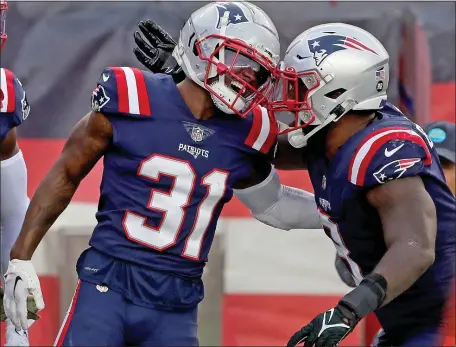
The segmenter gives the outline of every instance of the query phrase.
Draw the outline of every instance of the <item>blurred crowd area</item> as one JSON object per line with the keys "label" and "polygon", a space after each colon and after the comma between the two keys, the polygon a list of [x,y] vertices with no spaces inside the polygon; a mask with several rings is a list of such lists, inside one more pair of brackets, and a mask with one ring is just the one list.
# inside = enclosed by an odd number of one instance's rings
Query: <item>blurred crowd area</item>
{"label": "blurred crowd area", "polygon": [[[165,28],[175,38],[191,13],[206,2],[151,1],[147,2],[23,2],[11,1],[9,5],[7,22],[8,42],[1,54],[1,66],[12,70],[22,82],[27,92],[31,110],[30,118],[19,128],[20,142],[28,167],[30,196],[57,157],[70,130],[90,108],[90,97],[104,66],[129,66],[143,68],[132,53],[134,46],[133,34],[140,20],[152,19]],[[278,345],[287,339],[290,329],[336,301],[348,289],[338,278],[333,265],[334,246],[320,233],[294,234],[285,238],[272,233],[268,227],[248,218],[249,212],[236,201],[232,201],[222,218],[204,277],[206,285],[206,298],[200,308],[200,341],[202,345]],[[442,118],[455,122],[455,4],[451,2],[346,2],[340,1],[294,2],[258,1],[258,5],[270,15],[280,33],[282,54],[294,37],[310,26],[328,22],[344,22],[362,27],[377,36],[391,55],[391,75],[389,98],[419,124]],[[83,182],[67,211],[54,227],[55,232],[48,236],[34,260],[40,274],[47,307],[41,320],[31,328],[32,345],[51,345],[72,295],[76,281],[75,261],[85,247],[94,225],[101,171],[101,163]],[[302,173],[281,173],[283,183],[311,190],[307,176],[304,180]],[[343,345],[363,345],[367,339],[368,326],[361,326]],[[261,246],[251,250],[246,245],[257,243],[261,237]],[[310,264],[302,261],[304,256],[319,260]],[[281,261],[270,264],[270,253]]]}
{"label": "blurred crowd area", "polygon": [[[24,137],[42,137],[61,138],[66,136],[71,128],[89,107],[91,92],[104,66],[132,66],[141,67],[132,53],[134,46],[133,33],[139,20],[154,19],[176,38],[182,25],[192,12],[205,3],[188,1],[183,2],[167,1],[141,2],[69,2],[12,2],[8,11],[7,28],[9,37],[8,44],[2,52],[2,65],[12,70],[26,86],[33,113],[28,122],[21,127],[20,134]],[[418,57],[412,49],[401,52],[404,45],[404,22],[412,20],[421,24],[429,45],[428,49],[431,63],[432,81],[436,83],[455,82],[455,4],[450,2],[354,2],[332,1],[308,2],[260,2],[255,2],[270,15],[280,33],[282,53],[293,38],[310,26],[326,22],[344,22],[357,25],[373,33],[385,45],[391,56],[392,77],[389,91],[391,100],[398,102],[399,92],[399,60],[401,53],[409,64]],[[427,71],[416,69],[417,79]]]}

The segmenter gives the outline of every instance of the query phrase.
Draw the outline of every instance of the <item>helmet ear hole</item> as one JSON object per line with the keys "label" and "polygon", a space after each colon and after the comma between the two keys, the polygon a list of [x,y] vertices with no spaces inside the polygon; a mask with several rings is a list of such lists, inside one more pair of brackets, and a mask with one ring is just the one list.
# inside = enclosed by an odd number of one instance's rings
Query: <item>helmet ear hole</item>
{"label": "helmet ear hole", "polygon": [[342,95],[342,94],[346,92],[346,89],[342,88],[341,88],[334,90],[326,94],[325,93],[325,97],[332,99],[336,99]]}

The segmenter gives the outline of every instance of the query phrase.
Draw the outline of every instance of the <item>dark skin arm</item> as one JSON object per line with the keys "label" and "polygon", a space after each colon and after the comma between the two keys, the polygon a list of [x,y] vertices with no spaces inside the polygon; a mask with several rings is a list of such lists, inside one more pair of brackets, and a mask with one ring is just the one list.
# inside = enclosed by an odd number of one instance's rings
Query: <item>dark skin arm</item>
{"label": "dark skin arm", "polygon": [[[272,163],[276,169],[283,170],[302,170],[307,168],[305,161],[305,148],[299,148],[299,149],[292,147],[288,141],[287,134],[279,135],[277,140],[278,142],[277,149]],[[271,169],[271,163],[263,157],[253,158],[252,165],[251,176],[247,179],[236,183],[234,187],[236,189],[245,189],[263,182],[269,174]]]}
{"label": "dark skin arm", "polygon": [[12,157],[19,152],[19,147],[17,143],[16,129],[11,129],[0,145],[0,161],[2,161],[8,159]]}
{"label": "dark skin arm", "polygon": [[11,259],[29,260],[40,242],[48,230],[68,205],[83,178],[88,174],[105,152],[111,142],[113,131],[112,126],[108,119],[101,113],[91,112],[77,123],[67,141],[60,156],[45,177],[37,189],[28,209],[22,229],[18,238],[10,253]]}
{"label": "dark skin arm", "polygon": [[422,179],[416,176],[388,182],[369,191],[367,195],[369,203],[377,209],[381,219],[387,251],[376,267],[373,272],[381,274],[387,281],[388,285],[386,298],[383,305],[387,304],[409,288],[434,262],[435,256],[435,243],[437,228],[436,210],[433,201],[425,188]]}
{"label": "dark skin arm", "polygon": [[287,134],[283,134],[278,136],[278,145],[275,157],[274,156],[273,164],[276,169],[283,170],[300,170],[308,168],[305,161],[305,148],[296,148],[291,145],[288,140]]}

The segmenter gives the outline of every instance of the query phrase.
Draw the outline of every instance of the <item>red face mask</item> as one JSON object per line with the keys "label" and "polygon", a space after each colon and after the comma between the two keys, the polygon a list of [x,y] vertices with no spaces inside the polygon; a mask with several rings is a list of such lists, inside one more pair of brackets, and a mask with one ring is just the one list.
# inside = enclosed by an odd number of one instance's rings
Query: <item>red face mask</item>
{"label": "red face mask", "polygon": [[[244,117],[256,106],[266,103],[273,91],[273,85],[275,65],[271,58],[255,49],[242,41],[214,34],[208,36],[201,40],[196,42],[196,50],[200,59],[208,62],[208,66],[204,80],[204,84],[205,88],[224,103],[227,107],[238,115]],[[228,102],[217,93],[211,85],[215,79],[216,80],[223,75],[225,86],[233,90],[235,94],[235,99]],[[202,47],[207,40],[223,40],[209,56],[204,55]],[[244,110],[237,110],[235,106],[240,97],[247,102]],[[223,61],[221,61],[220,56],[223,52]],[[215,68],[216,76],[212,76]]]}
{"label": "red face mask", "polygon": [[298,73],[291,67],[283,69],[277,69],[275,75],[278,80],[273,95],[273,100],[269,101],[268,108],[271,113],[276,116],[276,113],[283,112],[290,113],[294,118],[294,122],[286,129],[280,132],[285,133],[305,127],[313,123],[315,119],[315,115],[312,109],[311,101],[309,98],[309,93],[320,86],[320,79],[317,73],[312,71]]}

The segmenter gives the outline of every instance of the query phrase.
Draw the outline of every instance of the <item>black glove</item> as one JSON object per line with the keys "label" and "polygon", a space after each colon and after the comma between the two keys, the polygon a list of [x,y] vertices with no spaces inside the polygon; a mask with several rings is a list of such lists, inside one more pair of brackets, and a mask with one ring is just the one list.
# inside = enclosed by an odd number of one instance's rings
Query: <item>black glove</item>
{"label": "black glove", "polygon": [[170,35],[152,20],[148,20],[146,21],[140,21],[138,27],[144,37],[144,39],[137,30],[134,34],[134,39],[138,47],[135,47],[133,52],[138,60],[148,69],[154,73],[162,73],[171,75],[175,83],[179,83],[186,77],[182,69],[172,55],[173,50],[176,45],[176,43]]}
{"label": "black glove", "polygon": [[345,284],[352,288],[356,288],[356,284],[350,271],[347,267],[346,264],[338,254],[336,254],[335,263],[335,267],[340,278]]}
{"label": "black glove", "polygon": [[287,343],[287,347],[293,347],[304,342],[304,347],[309,347],[313,346],[320,347],[328,347],[338,345],[354,328],[359,320],[354,312],[348,308],[340,304],[338,306],[318,315],[307,325],[293,335]]}

